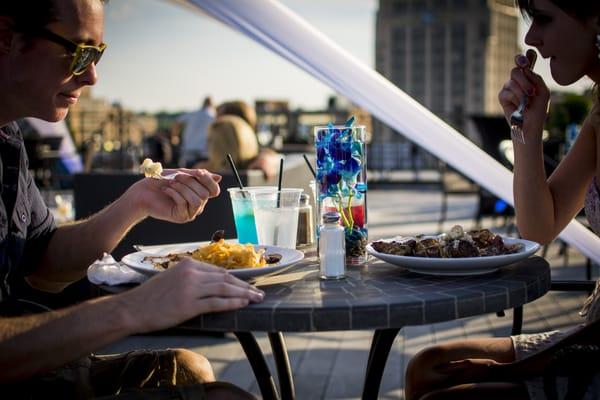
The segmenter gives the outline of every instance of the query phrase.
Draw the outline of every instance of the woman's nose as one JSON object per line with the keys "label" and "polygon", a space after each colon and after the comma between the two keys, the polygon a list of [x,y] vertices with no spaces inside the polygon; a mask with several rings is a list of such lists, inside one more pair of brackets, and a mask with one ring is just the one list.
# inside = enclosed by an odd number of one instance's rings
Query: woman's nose
{"label": "woman's nose", "polygon": [[532,25],[532,27],[530,27],[525,36],[525,43],[530,46],[537,47],[541,45],[541,40],[539,36],[535,30]]}

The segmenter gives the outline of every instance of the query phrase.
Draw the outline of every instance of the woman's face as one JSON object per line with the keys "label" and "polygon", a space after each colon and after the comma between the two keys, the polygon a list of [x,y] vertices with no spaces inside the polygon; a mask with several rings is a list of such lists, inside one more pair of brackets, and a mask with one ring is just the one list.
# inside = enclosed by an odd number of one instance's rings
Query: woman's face
{"label": "woman's face", "polygon": [[[21,108],[14,111],[20,116],[33,116],[49,121],[59,121],[65,117],[69,107],[76,103],[84,86],[96,84],[97,78],[95,66],[93,62],[82,75],[74,76],[69,71],[73,58],[63,46],[43,38],[33,38],[28,47],[23,41],[14,46],[11,55],[11,92],[16,96],[15,103]],[[103,4],[98,0],[55,0],[58,20],[46,26],[49,30],[73,42],[98,45],[102,42],[103,30]]]}
{"label": "woman's face", "polygon": [[537,48],[542,57],[550,59],[550,65],[552,76],[557,83],[564,85],[572,84],[584,76],[589,76],[596,82],[600,82],[600,62],[596,45],[596,35],[600,33],[599,16],[591,16],[584,20],[578,19],[564,11],[549,0],[533,0],[532,5],[532,22],[525,38],[526,44]]}

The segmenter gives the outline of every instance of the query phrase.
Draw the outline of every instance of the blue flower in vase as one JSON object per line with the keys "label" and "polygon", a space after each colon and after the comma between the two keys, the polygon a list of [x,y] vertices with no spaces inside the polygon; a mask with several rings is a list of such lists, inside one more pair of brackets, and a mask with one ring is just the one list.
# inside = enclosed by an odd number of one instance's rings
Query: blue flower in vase
{"label": "blue flower in vase", "polygon": [[325,161],[328,156],[328,148],[322,143],[318,143],[317,146],[316,150],[317,158],[317,163],[321,163]]}
{"label": "blue flower in vase", "polygon": [[352,155],[352,156],[357,158],[361,158],[363,154],[363,143],[362,143],[359,141],[352,141],[351,147]]}
{"label": "blue flower in vase", "polygon": [[367,184],[363,182],[358,182],[354,187],[356,191],[355,196],[357,199],[361,199],[367,191]]}
{"label": "blue flower in vase", "polygon": [[355,177],[360,172],[362,164],[360,159],[359,159],[355,157],[349,157],[344,164],[344,175]]}
{"label": "blue flower in vase", "polygon": [[335,141],[330,141],[328,148],[328,152],[332,159],[339,162],[340,161],[349,159],[352,155],[352,150],[350,142]]}

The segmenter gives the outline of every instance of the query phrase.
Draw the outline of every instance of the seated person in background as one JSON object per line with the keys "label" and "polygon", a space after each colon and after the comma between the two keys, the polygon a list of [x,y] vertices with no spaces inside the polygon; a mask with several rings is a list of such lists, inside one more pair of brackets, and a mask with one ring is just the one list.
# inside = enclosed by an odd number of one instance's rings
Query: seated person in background
{"label": "seated person in background", "polygon": [[148,217],[179,223],[191,221],[202,213],[207,200],[218,195],[221,177],[204,170],[187,170],[172,180],[143,179],[134,184],[117,200],[87,220],[57,227],[27,169],[27,158],[21,133],[14,120],[31,116],[54,122],[65,119],[70,106],[76,103],[83,87],[95,84],[98,79],[96,65],[106,47],[103,43],[103,0],[2,0],[0,6],[0,168],[0,249],[0,394],[30,399],[115,398],[138,398],[169,399],[182,397],[207,399],[222,398],[249,399],[251,395],[233,385],[215,382],[211,367],[205,358],[189,350],[137,351],[119,355],[95,356],[88,354],[127,336],[168,328],[203,313],[234,310],[262,300],[264,293],[229,274],[223,269],[188,259],[123,294],[97,298],[63,309],[27,315],[16,288],[25,282],[37,289],[56,293],[85,276],[87,267],[104,252],[110,252],[133,226]]}
{"label": "seated person in background", "polygon": [[246,170],[250,164],[259,154],[259,147],[253,129],[240,117],[233,115],[226,115],[217,118],[208,128],[207,145],[209,159],[196,165],[197,168],[204,168],[212,170],[216,172],[223,172],[232,171],[228,161],[227,154],[230,154],[236,166],[240,170]]}
{"label": "seated person in background", "polygon": [[224,103],[217,107],[217,119],[208,127],[207,144],[209,159],[196,165],[196,168],[205,168],[223,172],[231,170],[227,160],[227,154],[230,153],[238,169],[258,169],[262,171],[266,179],[275,177],[278,172],[281,155],[269,148],[260,149],[255,130],[256,120],[256,114],[253,107],[242,101],[232,101]]}
{"label": "seated person in background", "polygon": [[[516,5],[533,20],[525,37],[526,44],[535,47],[546,58],[551,57],[550,68],[554,80],[562,85],[570,85],[586,75],[596,84],[593,109],[589,114],[574,145],[549,178],[546,177],[542,147],[542,131],[547,118],[550,93],[542,77],[529,69],[532,60],[520,54],[515,58],[516,65],[498,97],[508,123],[524,96],[528,98],[523,123],[524,142],[513,139],[515,157],[513,182],[516,214],[519,231],[524,238],[545,244],[551,242],[583,207],[593,232],[600,236],[600,92],[600,1],[518,0]],[[600,317],[600,279],[579,315],[586,317],[580,325],[569,330],[517,335],[511,337],[472,339],[439,344],[417,354],[409,364],[406,375],[405,399],[544,399],[549,398],[600,399],[600,371],[598,360]]]}
{"label": "seated person in background", "polygon": [[222,116],[229,115],[233,115],[237,116],[241,118],[251,127],[253,131],[256,129],[257,117],[255,109],[247,103],[241,100],[234,100],[225,102],[219,105],[216,112],[217,118]]}

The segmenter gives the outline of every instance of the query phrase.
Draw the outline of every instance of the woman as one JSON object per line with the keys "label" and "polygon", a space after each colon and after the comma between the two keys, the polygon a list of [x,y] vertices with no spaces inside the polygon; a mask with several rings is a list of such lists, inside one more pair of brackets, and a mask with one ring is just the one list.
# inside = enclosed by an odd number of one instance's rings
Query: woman
{"label": "woman", "polygon": [[226,155],[230,153],[237,169],[241,170],[248,169],[260,169],[267,180],[276,176],[281,156],[273,150],[267,148],[260,150],[254,129],[242,117],[231,114],[226,114],[218,117],[208,128],[207,141],[208,160],[198,163],[194,168],[204,168],[221,172],[230,172],[231,168]]}
{"label": "woman", "polygon": [[259,148],[254,131],[247,122],[240,117],[233,115],[226,115],[218,117],[209,127],[208,130],[207,140],[208,160],[203,163],[203,168],[209,168],[216,171],[230,171],[230,166],[226,155],[230,153],[238,169],[247,169],[249,164],[259,155]]}
{"label": "woman", "polygon": [[[600,177],[600,97],[597,86],[600,82],[600,1],[516,0],[520,10],[532,20],[525,40],[526,44],[536,48],[543,58],[549,58],[552,77],[560,85],[570,85],[586,75],[595,82],[594,106],[589,114],[573,147],[548,180],[543,167],[542,132],[547,113],[550,93],[542,78],[528,69],[529,61],[525,56],[517,56],[515,69],[499,94],[499,100],[508,122],[524,96],[530,97],[525,113],[523,128],[525,143],[514,140],[515,156],[514,179],[515,206],[519,230],[523,237],[542,243],[550,243],[578,212],[584,205],[590,225],[600,235],[600,204],[598,175]],[[573,344],[597,344],[600,312],[600,295],[587,300],[582,315],[586,315],[586,324],[566,332],[556,331],[538,334],[464,341],[439,345],[426,349],[415,356],[408,367],[406,379],[406,396],[407,400],[440,398],[535,399],[546,399],[541,376],[557,351]],[[600,375],[591,371],[591,384],[581,385],[589,398],[600,398]],[[550,390],[556,390],[559,396],[567,391],[568,381],[560,377]],[[525,375],[535,378],[525,380]]]}

